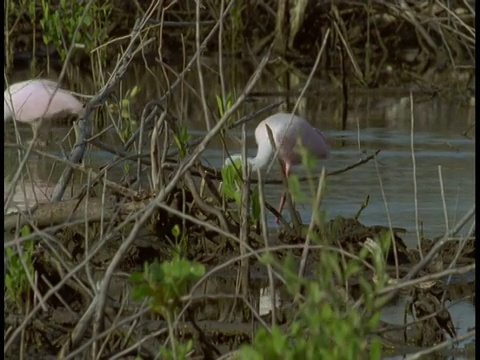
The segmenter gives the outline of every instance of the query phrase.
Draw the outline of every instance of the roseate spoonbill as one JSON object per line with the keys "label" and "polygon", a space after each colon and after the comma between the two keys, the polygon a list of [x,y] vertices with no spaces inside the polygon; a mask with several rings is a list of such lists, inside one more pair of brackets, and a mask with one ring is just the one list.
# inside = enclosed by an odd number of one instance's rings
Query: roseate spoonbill
{"label": "roseate spoonbill", "polygon": [[[328,158],[330,151],[329,146],[323,133],[319,130],[311,126],[304,118],[288,113],[277,113],[265,119],[256,127],[255,136],[258,149],[256,157],[247,159],[253,171],[264,168],[268,164],[270,159],[275,153],[268,136],[267,125],[271,130],[279,158],[282,162],[282,170],[287,177],[289,176],[291,167],[301,163],[302,159],[298,146],[299,142],[313,156],[317,158]],[[236,154],[226,160],[225,165],[229,165],[236,160],[241,158],[241,154]],[[281,198],[278,212],[281,213],[285,204],[286,194],[284,190]]]}
{"label": "roseate spoonbill", "polygon": [[11,84],[4,92],[4,122],[11,118],[17,121],[31,125],[34,140],[38,134],[42,121],[74,114],[75,115],[80,114],[84,105],[69,92],[60,88],[57,82],[44,79],[36,79]]}

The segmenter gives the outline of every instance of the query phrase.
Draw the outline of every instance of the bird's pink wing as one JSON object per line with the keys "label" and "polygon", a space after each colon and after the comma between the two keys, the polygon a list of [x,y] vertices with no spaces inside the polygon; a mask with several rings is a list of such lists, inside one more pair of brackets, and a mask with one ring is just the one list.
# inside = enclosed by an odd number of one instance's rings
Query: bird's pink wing
{"label": "bird's pink wing", "polygon": [[50,118],[63,113],[79,113],[82,109],[82,104],[72,95],[59,89],[53,94],[54,91],[41,83],[32,83],[11,94],[11,98],[13,107],[14,118],[19,121],[24,122],[31,122],[42,117]]}

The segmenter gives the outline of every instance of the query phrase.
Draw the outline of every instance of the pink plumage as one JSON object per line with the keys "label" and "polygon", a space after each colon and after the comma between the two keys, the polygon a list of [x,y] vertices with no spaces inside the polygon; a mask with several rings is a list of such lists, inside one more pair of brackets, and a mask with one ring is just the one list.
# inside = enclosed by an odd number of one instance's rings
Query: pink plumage
{"label": "pink plumage", "polygon": [[41,79],[29,80],[10,85],[4,92],[4,122],[11,118],[17,121],[30,124],[34,132],[34,137],[40,124],[39,120],[44,119],[49,119],[74,114],[80,114],[83,107],[82,103],[69,92],[58,87],[58,83],[48,80]]}
{"label": "pink plumage", "polygon": [[299,143],[308,150],[310,154],[318,158],[325,158],[329,156],[330,149],[324,136],[319,130],[311,126],[305,119],[295,115],[284,113],[279,113],[271,116],[262,121],[257,127],[255,131],[255,136],[258,147],[258,152],[254,162],[260,168],[266,165],[273,151],[268,137],[267,126],[270,127],[278,152],[279,158],[284,161],[287,174],[290,167],[301,163],[302,159],[299,150]]}
{"label": "pink plumage", "polygon": [[[299,143],[313,156],[317,158],[327,158],[330,153],[330,149],[325,137],[321,131],[313,127],[303,118],[292,114],[284,113],[279,113],[271,116],[260,122],[255,131],[255,136],[258,147],[258,151],[255,158],[248,158],[248,162],[252,166],[253,170],[260,169],[266,166],[274,153],[268,135],[267,126],[271,129],[277,150],[279,159],[283,161],[283,170],[288,177],[291,167],[301,163],[302,159],[299,149]],[[286,195],[284,191],[282,195],[279,207],[277,212],[281,213],[285,203]],[[238,155],[234,155],[229,162],[241,157]]]}

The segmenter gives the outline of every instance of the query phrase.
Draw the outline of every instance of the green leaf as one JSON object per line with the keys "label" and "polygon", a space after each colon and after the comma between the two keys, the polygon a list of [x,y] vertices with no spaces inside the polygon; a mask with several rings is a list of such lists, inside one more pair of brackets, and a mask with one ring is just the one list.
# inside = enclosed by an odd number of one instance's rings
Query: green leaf
{"label": "green leaf", "polygon": [[370,349],[370,355],[369,359],[374,360],[380,360],[382,357],[382,349],[381,342],[377,339],[373,339]]}
{"label": "green leaf", "polygon": [[218,95],[216,95],[216,98],[217,108],[220,116],[223,116],[224,112],[223,103],[222,98]]}
{"label": "green leaf", "polygon": [[172,229],[171,232],[172,230],[172,234],[177,240],[180,235],[180,228],[178,224],[175,224]]}

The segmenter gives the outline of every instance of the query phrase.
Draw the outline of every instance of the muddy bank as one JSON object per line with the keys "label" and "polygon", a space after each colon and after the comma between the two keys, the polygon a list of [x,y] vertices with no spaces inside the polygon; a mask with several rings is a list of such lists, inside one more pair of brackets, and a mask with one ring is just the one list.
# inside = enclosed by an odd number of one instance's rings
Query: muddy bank
{"label": "muddy bank", "polygon": [[[235,350],[253,340],[252,330],[261,327],[260,320],[270,324],[273,315],[281,329],[287,330],[296,316],[297,304],[280,281],[274,281],[276,310],[272,311],[272,296],[267,266],[253,257],[250,262],[248,300],[238,290],[238,275],[242,266],[237,256],[239,252],[238,244],[192,223],[187,227],[185,257],[200,262],[213,272],[185,299],[188,310],[176,326],[175,334],[179,341],[193,340],[195,354],[207,355],[209,351],[223,353]],[[90,251],[89,274],[82,271],[67,280],[51,250],[41,243],[36,244],[33,263],[38,276],[38,290],[45,298],[46,311],[37,313],[26,328],[24,340],[29,347],[27,352],[52,356],[66,350],[66,342],[79,326],[92,301],[92,295],[80,284],[89,282],[89,276],[99,282],[104,276],[104,272],[122,242],[122,238],[113,238],[100,245],[94,242],[85,249],[86,240],[84,226],[72,227],[51,232],[64,250],[61,259],[71,270],[85,261],[85,254]],[[142,320],[131,333],[132,339],[139,339],[146,334],[157,334],[148,338],[140,351],[122,352],[124,356],[138,354],[144,357],[154,356],[155,350],[168,336],[166,320],[159,315],[142,309],[139,303],[128,301],[125,291],[131,287],[129,275],[155,260],[168,261],[176,251],[174,239],[169,235],[181,219],[170,213],[160,211],[153,216],[122,259],[109,289],[104,329],[116,329],[111,339],[100,337],[105,342],[105,356],[110,357],[127,348],[119,345],[131,326],[131,317],[137,317],[140,311]],[[416,278],[426,279],[402,289],[401,294],[410,298],[404,310],[409,319],[403,327],[382,322],[372,336],[378,336],[386,348],[394,352],[408,352],[433,346],[457,335],[448,308],[449,304],[459,299],[474,299],[475,280],[458,278],[449,284],[447,276],[434,277],[445,269],[459,249],[458,244],[453,240],[440,250],[432,266],[427,266]],[[381,225],[365,226],[356,219],[337,217],[316,230],[327,241],[310,249],[305,272],[306,277],[313,280],[318,276],[317,269],[327,245],[349,254],[360,254],[368,241],[378,242],[390,233],[390,228]],[[402,229],[394,229],[395,247],[391,246],[385,256],[391,286],[396,285],[397,262],[400,276],[406,275],[419,260],[418,249],[407,249],[401,237]],[[301,261],[305,240],[303,233],[307,229],[303,227],[293,234],[287,229],[270,239],[271,255],[280,260],[291,256],[297,269]],[[341,278],[332,278],[340,298],[349,293],[346,304],[351,305],[362,297],[361,284],[352,277],[346,284]],[[10,301],[4,304],[7,337],[23,320],[23,316]],[[475,264],[475,240],[471,237],[460,250],[457,267]],[[135,207],[110,200],[110,207],[103,220],[121,222],[128,216],[123,209]],[[249,246],[263,252],[263,241],[253,228],[249,236]],[[91,333],[87,331],[80,337],[76,336],[68,351],[73,351],[80,344],[89,346]],[[379,274],[365,267],[361,275],[374,285]],[[245,301],[251,303],[258,313],[258,320],[245,315]],[[206,218],[188,194],[186,200],[197,218]],[[39,214],[61,224],[63,219],[46,214],[47,210],[40,209]],[[175,191],[166,205],[173,205],[184,193]],[[226,220],[231,231],[238,231],[238,224],[227,215]],[[424,238],[422,250],[425,252],[434,245],[433,241]],[[92,212],[91,223],[98,223],[101,219]],[[35,303],[31,292],[23,301]],[[218,220],[210,216],[207,221],[219,226]],[[16,341],[11,347],[11,351],[20,347]],[[78,212],[84,214],[85,210],[80,206]],[[96,199],[88,201],[95,207]],[[300,294],[309,296],[304,288]],[[115,218],[110,218],[109,213],[116,213]],[[51,288],[57,288],[52,297]],[[94,232],[88,235],[94,239]]]}

